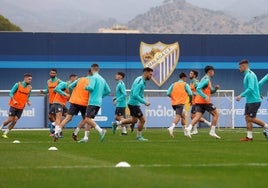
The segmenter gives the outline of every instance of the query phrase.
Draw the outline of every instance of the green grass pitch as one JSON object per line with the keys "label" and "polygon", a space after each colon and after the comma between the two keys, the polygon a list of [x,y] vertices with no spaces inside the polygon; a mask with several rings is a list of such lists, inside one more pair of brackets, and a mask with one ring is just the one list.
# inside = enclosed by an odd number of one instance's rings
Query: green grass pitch
{"label": "green grass pitch", "polygon": [[[268,142],[262,134],[262,129],[255,129],[253,142],[240,142],[239,139],[245,135],[245,129],[222,129],[216,132],[223,138],[220,140],[216,140],[208,135],[208,129],[203,128],[199,130],[199,134],[193,137],[191,140],[183,136],[182,130],[177,127],[174,140],[170,138],[166,129],[148,129],[143,132],[144,137],[150,140],[147,142],[139,142],[135,140],[135,133],[131,133],[127,136],[120,136],[119,130],[114,136],[109,129],[104,142],[100,143],[99,136],[95,130],[91,131],[90,136],[90,141],[87,143],[77,143],[72,141],[71,136],[72,130],[64,130],[64,137],[56,143],[48,136],[48,131],[13,131],[8,135],[9,139],[0,138],[0,155],[1,159],[0,172],[0,188],[57,187],[57,188],[66,187],[125,187],[129,188],[134,187],[196,187],[211,187],[216,188],[225,187],[267,187],[268,159]],[[132,166],[129,168],[115,168],[114,166],[121,161],[126,161]],[[58,151],[47,151],[50,146],[58,147]],[[83,137],[84,131],[80,131],[79,136]],[[12,143],[17,140],[22,142],[18,144]]]}

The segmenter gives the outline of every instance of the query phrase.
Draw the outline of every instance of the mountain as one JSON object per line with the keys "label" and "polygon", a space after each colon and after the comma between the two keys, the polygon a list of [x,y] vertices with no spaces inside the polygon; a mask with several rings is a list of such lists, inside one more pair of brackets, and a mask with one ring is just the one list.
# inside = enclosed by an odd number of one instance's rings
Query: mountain
{"label": "mountain", "polygon": [[152,8],[147,12],[139,15],[127,23],[129,28],[138,29],[146,33],[165,33],[198,34],[223,34],[254,33],[255,31],[254,27],[250,24],[245,24],[234,18],[226,15],[222,12],[218,11],[214,11],[202,8],[200,8],[189,3],[184,0],[165,0],[163,5]]}

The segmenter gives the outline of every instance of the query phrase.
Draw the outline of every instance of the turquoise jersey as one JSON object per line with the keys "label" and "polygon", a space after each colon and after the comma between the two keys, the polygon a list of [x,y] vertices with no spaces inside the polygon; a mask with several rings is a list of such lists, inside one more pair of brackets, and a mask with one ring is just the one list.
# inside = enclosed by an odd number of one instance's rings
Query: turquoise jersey
{"label": "turquoise jersey", "polygon": [[260,95],[262,93],[262,89],[264,84],[267,82],[268,82],[268,74],[267,74],[259,81],[259,85]]}
{"label": "turquoise jersey", "polygon": [[126,107],[126,88],[124,82],[121,80],[119,80],[116,87],[116,107]]}
{"label": "turquoise jersey", "polygon": [[259,89],[259,85],[257,77],[254,72],[253,72],[249,69],[244,72],[244,80],[243,82],[245,91],[240,94],[241,97],[246,97],[246,103],[252,103],[261,102],[261,99]]}
{"label": "turquoise jersey", "polygon": [[96,72],[90,77],[90,81],[89,85],[84,88],[90,92],[90,99],[88,105],[96,106],[101,107],[102,103],[102,99],[103,97],[108,95],[111,91],[110,88],[104,78]]}
{"label": "turquoise jersey", "polygon": [[[9,96],[12,98],[17,90],[19,85],[17,82],[12,88],[10,91]],[[27,85],[23,80],[21,83],[24,88],[28,87],[27,86]],[[28,94],[28,99],[29,99],[31,95],[31,90],[32,90],[31,88],[29,95]]]}
{"label": "turquoise jersey", "polygon": [[55,92],[61,94],[59,95],[67,96],[67,92],[66,94],[65,90],[68,89],[69,82],[63,82],[63,81],[57,85],[54,90]]}
{"label": "turquoise jersey", "polygon": [[141,77],[137,77],[134,81],[131,88],[131,92],[130,94],[128,103],[129,105],[138,106],[141,104],[145,104],[146,102],[146,101],[144,97],[144,89],[145,91],[146,82],[144,78],[142,77],[144,76],[139,76]]}

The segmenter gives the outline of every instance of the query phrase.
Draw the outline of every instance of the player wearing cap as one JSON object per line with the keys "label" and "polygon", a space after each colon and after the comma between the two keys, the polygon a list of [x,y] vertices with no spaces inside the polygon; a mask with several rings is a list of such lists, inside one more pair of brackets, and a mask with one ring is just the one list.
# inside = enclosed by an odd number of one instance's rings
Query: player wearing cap
{"label": "player wearing cap", "polygon": [[167,92],[167,96],[169,96],[171,100],[171,104],[176,114],[172,124],[168,129],[168,131],[170,135],[170,137],[174,138],[174,132],[173,134],[174,129],[182,117],[183,120],[184,118],[185,120],[185,114],[183,113],[184,109],[184,105],[186,104],[188,96],[190,98],[189,102],[191,103],[192,97],[192,92],[189,85],[186,83],[187,75],[184,73],[180,73],[179,76],[179,80],[171,85],[168,90]]}
{"label": "player wearing cap", "polygon": [[240,72],[244,73],[244,82],[243,80],[244,86],[244,91],[239,95],[236,98],[237,101],[240,101],[242,97],[246,97],[245,112],[245,117],[247,128],[247,136],[244,138],[239,139],[242,141],[253,141],[253,131],[252,133],[253,127],[253,123],[265,128],[264,136],[268,139],[268,137],[266,133],[268,132],[268,124],[267,124],[261,120],[256,118],[257,113],[259,108],[261,105],[261,97],[259,89],[259,85],[257,77],[253,71],[249,69],[249,64],[248,60],[241,60],[239,63],[239,68]]}
{"label": "player wearing cap", "polygon": [[219,88],[219,86],[218,85],[214,87],[212,86],[211,79],[214,75],[214,68],[215,67],[207,65],[204,70],[206,74],[201,80],[197,86],[196,90],[197,94],[195,99],[196,105],[196,114],[189,125],[186,129],[186,137],[187,135],[190,139],[191,138],[191,134],[190,132],[192,128],[192,125],[195,125],[200,119],[204,113],[206,111],[207,111],[213,116],[211,124],[211,128],[209,134],[211,136],[215,138],[220,139],[221,137],[216,134],[215,130],[219,115],[219,114],[216,109],[216,108],[212,103],[211,98],[211,94],[215,93]]}

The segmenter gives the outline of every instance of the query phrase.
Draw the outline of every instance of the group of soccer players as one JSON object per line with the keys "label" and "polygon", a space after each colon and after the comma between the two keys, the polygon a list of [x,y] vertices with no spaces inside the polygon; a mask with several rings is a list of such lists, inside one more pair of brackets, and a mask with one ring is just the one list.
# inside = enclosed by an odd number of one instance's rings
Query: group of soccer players
{"label": "group of soccer players", "polygon": [[[51,131],[54,141],[58,141],[62,134],[62,130],[67,123],[71,121],[74,115],[81,113],[82,118],[79,124],[72,134],[72,138],[76,141],[83,142],[87,142],[91,128],[95,128],[99,132],[101,143],[104,139],[106,134],[106,130],[101,128],[94,120],[102,104],[102,98],[110,94],[111,90],[105,79],[99,73],[99,64],[92,64],[87,76],[79,78],[74,74],[69,75],[69,81],[65,82],[57,78],[57,70],[53,68],[50,72],[50,78],[47,82],[47,86],[45,90],[41,90],[40,93],[49,95],[49,116]],[[171,104],[175,112],[175,116],[172,124],[168,129],[170,136],[174,139],[174,129],[180,120],[184,131],[184,135],[191,138],[193,134],[198,134],[196,123],[203,122],[210,126],[210,130],[209,135],[217,139],[222,138],[216,134],[215,130],[219,116],[217,109],[212,103],[211,98],[211,94],[215,93],[220,87],[218,85],[212,86],[211,79],[214,75],[214,66],[206,66],[204,70],[206,74],[200,81],[197,80],[198,73],[195,69],[189,73],[190,83],[186,84],[187,76],[184,72],[179,74],[179,80],[174,83],[168,88],[167,95],[171,100]],[[132,85],[128,101],[127,98],[126,88],[123,80],[126,75],[122,72],[118,72],[115,77],[117,84],[113,102],[116,107],[115,114],[115,122],[112,123],[112,131],[114,135],[118,127],[121,127],[121,135],[127,135],[127,125],[130,125],[132,132],[136,123],[138,122],[136,139],[140,141],[148,141],[142,135],[142,131],[146,120],[140,107],[141,103],[148,107],[151,104],[144,98],[144,93],[146,82],[152,78],[153,73],[153,69],[147,67],[143,69],[143,74],[135,79]],[[253,141],[253,135],[252,131],[254,123],[264,128],[264,135],[268,140],[268,124],[256,118],[257,112],[261,104],[261,91],[263,86],[268,80],[268,74],[258,82],[257,76],[250,70],[248,60],[243,60],[239,62],[239,70],[244,73],[244,91],[236,97],[236,101],[240,101],[242,97],[246,97],[245,114],[245,119],[247,127],[247,136],[240,141]],[[24,75],[24,80],[15,84],[10,91],[10,99],[9,104],[10,106],[8,119],[1,124],[0,129],[9,125],[1,137],[6,138],[9,131],[13,128],[20,117],[26,104],[30,105],[30,100],[32,75],[28,73]],[[187,127],[186,123],[186,112],[184,108],[187,102],[191,104],[191,121]],[[209,112],[213,117],[211,123],[202,117],[205,111]],[[83,139],[78,140],[78,133],[82,127],[85,127],[85,133]],[[125,116],[126,107],[128,107],[130,112],[131,117],[127,118]],[[65,108],[68,101],[70,105],[69,109]]]}
{"label": "group of soccer players", "polygon": [[[197,134],[198,132],[195,125],[199,121],[203,122],[210,126],[210,130],[209,135],[217,139],[222,138],[216,134],[215,130],[218,120],[219,114],[215,107],[212,103],[211,98],[211,94],[215,93],[219,88],[218,84],[214,87],[212,86],[211,79],[214,75],[214,68],[211,66],[206,66],[204,70],[206,74],[199,83],[197,80],[198,72],[194,70],[191,71],[189,75],[191,80],[189,86],[186,82],[187,75],[184,73],[179,74],[179,80],[170,86],[166,94],[171,98],[171,103],[176,115],[172,124],[168,129],[168,131],[171,137],[175,137],[174,136],[173,130],[181,118],[182,126],[183,127],[185,136],[191,138],[191,134]],[[241,60],[239,63],[239,68],[240,72],[244,73],[244,91],[236,97],[236,101],[240,101],[242,97],[246,97],[245,114],[245,119],[247,127],[247,136],[239,140],[244,141],[253,141],[253,133],[252,135],[253,123],[254,123],[264,128],[263,134],[267,140],[268,138],[268,124],[261,120],[256,118],[257,112],[261,105],[261,91],[263,86],[268,80],[268,74],[258,82],[257,76],[255,74],[249,67],[249,60]],[[191,112],[191,120],[190,124],[186,128],[185,123],[185,114],[184,107],[187,102],[191,103],[192,107]],[[212,115],[212,120],[213,121],[209,122],[201,116],[207,111]],[[191,132],[192,128],[194,130]]]}

